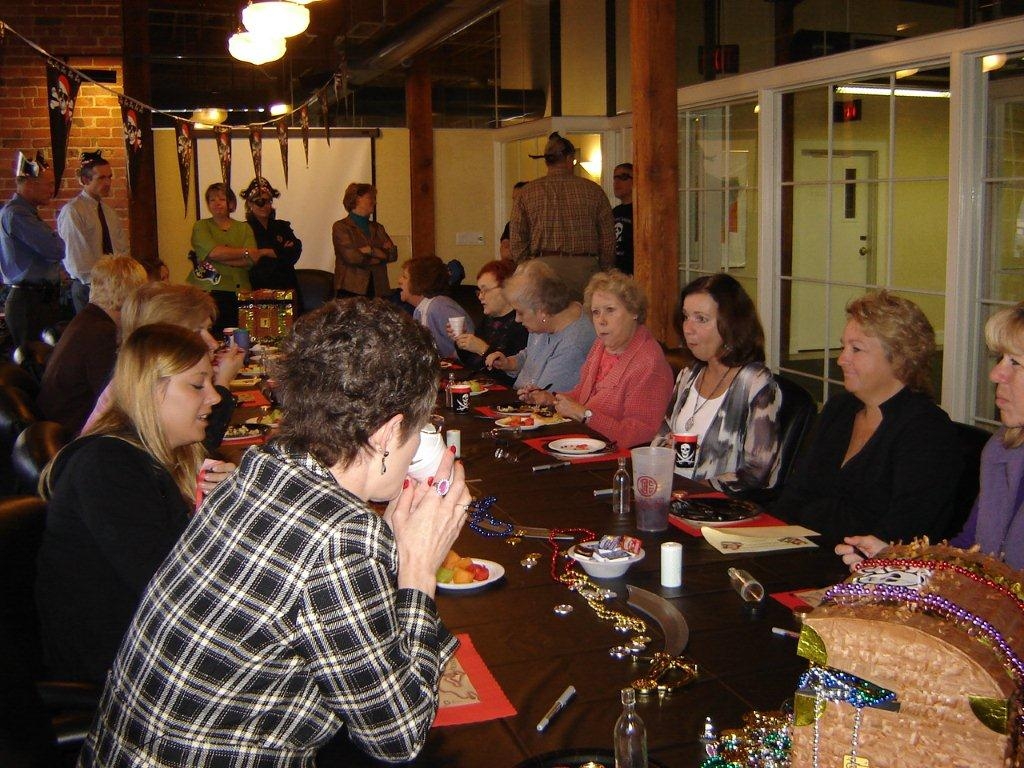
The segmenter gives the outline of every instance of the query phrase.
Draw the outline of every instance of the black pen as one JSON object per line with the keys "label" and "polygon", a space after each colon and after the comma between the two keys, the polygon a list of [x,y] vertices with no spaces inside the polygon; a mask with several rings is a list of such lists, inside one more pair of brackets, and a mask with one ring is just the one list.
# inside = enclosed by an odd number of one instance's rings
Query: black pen
{"label": "black pen", "polygon": [[532,466],[532,472],[538,472],[570,466],[572,462],[566,461],[560,461],[555,463]]}

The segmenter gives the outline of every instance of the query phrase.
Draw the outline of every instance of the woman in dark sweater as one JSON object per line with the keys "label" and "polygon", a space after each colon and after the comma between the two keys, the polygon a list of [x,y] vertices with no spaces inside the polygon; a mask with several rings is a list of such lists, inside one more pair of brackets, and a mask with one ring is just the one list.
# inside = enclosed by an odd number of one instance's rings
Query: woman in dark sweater
{"label": "woman in dark sweater", "polygon": [[[514,355],[525,347],[528,339],[528,331],[516,319],[516,312],[502,290],[504,283],[515,272],[516,262],[508,260],[495,260],[485,264],[479,271],[476,278],[477,294],[483,310],[484,318],[477,333],[466,332],[453,336],[460,361],[469,368],[483,368],[486,355],[496,351],[502,352],[507,356]],[[503,372],[497,374],[511,382],[515,377]]]}
{"label": "woman in dark sweater", "polygon": [[944,533],[951,515],[962,461],[954,424],[930,397],[930,361],[936,345],[932,326],[916,304],[883,290],[851,301],[846,310],[848,320],[842,338],[842,352],[838,359],[847,392],[830,397],[819,418],[812,443],[774,508],[782,516],[820,532],[826,540],[833,544],[850,535],[869,534],[884,540],[905,540],[925,535],[937,540]]}
{"label": "woman in dark sweater", "polygon": [[[176,325],[143,325],[124,341],[115,370],[112,405],[87,433],[64,448],[45,470],[40,485],[48,504],[46,527],[38,559],[36,595],[48,671],[58,678],[102,683],[144,588],[185,527],[196,497],[198,473],[206,455],[202,445],[209,413],[221,397],[213,387],[213,373],[206,345],[197,334]],[[202,489],[207,490],[233,470],[233,465],[217,462],[208,467]]]}

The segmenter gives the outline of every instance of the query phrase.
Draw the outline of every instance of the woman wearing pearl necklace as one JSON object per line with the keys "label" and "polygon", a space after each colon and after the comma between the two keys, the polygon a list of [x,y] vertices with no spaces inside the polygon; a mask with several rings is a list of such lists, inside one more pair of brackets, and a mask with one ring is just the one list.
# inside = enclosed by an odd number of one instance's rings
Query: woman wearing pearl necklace
{"label": "woman wearing pearl necklace", "polygon": [[699,437],[696,465],[692,471],[676,470],[722,491],[734,493],[773,487],[778,475],[779,436],[777,419],[781,400],[779,388],[764,363],[764,333],[751,299],[735,279],[725,274],[715,274],[695,279],[681,292],[681,313],[684,341],[694,361],[679,373],[669,409],[654,444],[671,444],[673,434],[695,434]]}

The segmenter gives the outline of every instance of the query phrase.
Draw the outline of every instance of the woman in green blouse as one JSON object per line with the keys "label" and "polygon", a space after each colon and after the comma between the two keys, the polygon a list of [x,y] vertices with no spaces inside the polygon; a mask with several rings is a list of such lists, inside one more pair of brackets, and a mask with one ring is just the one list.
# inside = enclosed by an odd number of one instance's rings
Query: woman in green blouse
{"label": "woman in green blouse", "polygon": [[211,217],[195,222],[191,237],[193,268],[186,281],[210,293],[216,303],[221,327],[229,327],[238,325],[237,291],[250,291],[249,268],[262,258],[277,258],[273,248],[258,248],[253,231],[248,223],[230,218],[237,205],[237,199],[234,193],[225,183],[213,183],[206,189],[205,198]]}

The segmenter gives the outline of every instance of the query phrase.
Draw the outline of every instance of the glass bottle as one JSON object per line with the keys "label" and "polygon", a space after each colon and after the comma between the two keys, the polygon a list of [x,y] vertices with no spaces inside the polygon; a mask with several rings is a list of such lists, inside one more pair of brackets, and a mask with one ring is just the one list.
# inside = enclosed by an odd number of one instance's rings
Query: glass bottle
{"label": "glass bottle", "polygon": [[447,384],[445,388],[445,401],[447,409],[452,409],[454,406],[452,388],[455,382],[455,374],[449,371]]}
{"label": "glass bottle", "polygon": [[630,512],[630,491],[631,479],[626,467],[626,461],[625,457],[618,457],[618,466],[612,478],[612,506],[613,514],[617,516],[627,516]]}
{"label": "glass bottle", "polygon": [[647,752],[646,733],[644,725],[640,717],[635,713],[635,690],[631,687],[621,689],[621,699],[623,706],[623,710],[615,725],[614,740],[615,768],[648,768]]}

